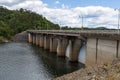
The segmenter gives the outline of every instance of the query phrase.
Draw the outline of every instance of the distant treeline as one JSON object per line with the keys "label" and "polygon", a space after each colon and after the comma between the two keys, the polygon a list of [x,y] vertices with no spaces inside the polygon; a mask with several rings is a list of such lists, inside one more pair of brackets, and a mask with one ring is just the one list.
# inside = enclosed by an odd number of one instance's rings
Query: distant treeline
{"label": "distant treeline", "polygon": [[86,27],[80,28],[74,27],[74,28],[66,26],[65,26],[60,29],[65,30],[111,30],[105,27],[101,27],[91,28]]}

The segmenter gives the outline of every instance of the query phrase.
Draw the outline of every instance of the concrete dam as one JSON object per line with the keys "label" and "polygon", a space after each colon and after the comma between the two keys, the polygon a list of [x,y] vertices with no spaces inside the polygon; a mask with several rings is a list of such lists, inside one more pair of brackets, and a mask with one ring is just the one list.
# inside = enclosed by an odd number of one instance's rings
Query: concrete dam
{"label": "concrete dam", "polygon": [[[120,57],[120,34],[117,33],[117,30],[82,30],[78,31],[64,30],[29,30],[27,31],[28,37],[28,42],[44,48],[44,49],[48,49],[50,52],[54,52],[58,53],[56,55],[60,57],[64,57],[66,56],[70,59],[68,60],[73,62],[75,61],[78,61],[86,65],[87,66],[91,66],[95,64],[105,64],[110,63],[115,59]],[[86,48],[84,52],[80,52],[84,49],[81,48]],[[83,55],[85,56],[82,56]]]}

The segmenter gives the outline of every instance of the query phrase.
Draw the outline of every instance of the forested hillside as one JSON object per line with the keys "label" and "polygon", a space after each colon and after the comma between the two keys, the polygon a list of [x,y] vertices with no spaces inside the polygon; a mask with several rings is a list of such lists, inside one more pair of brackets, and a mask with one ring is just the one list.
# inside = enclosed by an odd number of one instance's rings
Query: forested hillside
{"label": "forested hillside", "polygon": [[30,10],[22,9],[22,8],[18,10],[8,10],[7,8],[0,6],[0,39],[4,38],[8,39],[12,38],[10,37],[20,32],[30,29],[37,29],[44,30],[48,29],[50,30],[55,29],[59,29],[59,25],[55,24],[51,22],[41,15],[38,14],[34,12],[28,11]]}

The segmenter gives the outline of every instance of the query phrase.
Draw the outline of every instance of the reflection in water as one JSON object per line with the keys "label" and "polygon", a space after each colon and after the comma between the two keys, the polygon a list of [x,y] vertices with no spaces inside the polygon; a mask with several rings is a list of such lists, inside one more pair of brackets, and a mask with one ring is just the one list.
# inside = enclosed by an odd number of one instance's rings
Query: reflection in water
{"label": "reflection in water", "polygon": [[60,76],[64,74],[69,73],[73,71],[82,68],[80,67],[84,67],[84,65],[77,63],[70,63],[67,58],[57,57],[55,53],[51,53],[48,51],[43,49],[36,46],[31,45],[26,43],[2,43],[4,44],[0,44],[0,80],[46,80],[50,79],[54,77]]}

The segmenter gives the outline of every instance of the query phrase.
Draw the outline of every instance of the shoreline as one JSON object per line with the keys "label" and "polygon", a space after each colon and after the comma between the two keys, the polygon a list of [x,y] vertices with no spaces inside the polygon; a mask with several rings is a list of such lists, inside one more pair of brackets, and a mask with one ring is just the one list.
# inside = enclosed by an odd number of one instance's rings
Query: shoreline
{"label": "shoreline", "polygon": [[97,64],[90,67],[83,68],[68,74],[66,74],[62,76],[51,79],[54,80],[120,80],[120,59],[118,59],[114,60],[111,64],[101,64],[97,65]]}
{"label": "shoreline", "polygon": [[7,40],[3,40],[1,41],[0,42],[1,43],[7,43],[12,41]]}
{"label": "shoreline", "polygon": [[[104,77],[100,77],[100,74],[98,78],[97,76],[98,76],[96,72],[97,70],[98,69],[94,67],[90,67],[88,68],[83,69],[85,68],[81,69],[80,69],[71,73],[67,74],[64,75],[53,79],[51,80],[100,80]],[[102,72],[104,72],[103,70]],[[95,71],[95,69],[96,69],[96,70]],[[104,75],[103,74],[103,76],[104,76]]]}
{"label": "shoreline", "polygon": [[92,80],[93,79],[95,75],[94,76],[95,70],[94,72],[93,67],[88,67],[90,68],[85,67],[87,68],[83,68],[68,74],[66,74],[62,76],[52,79],[53,80]]}

